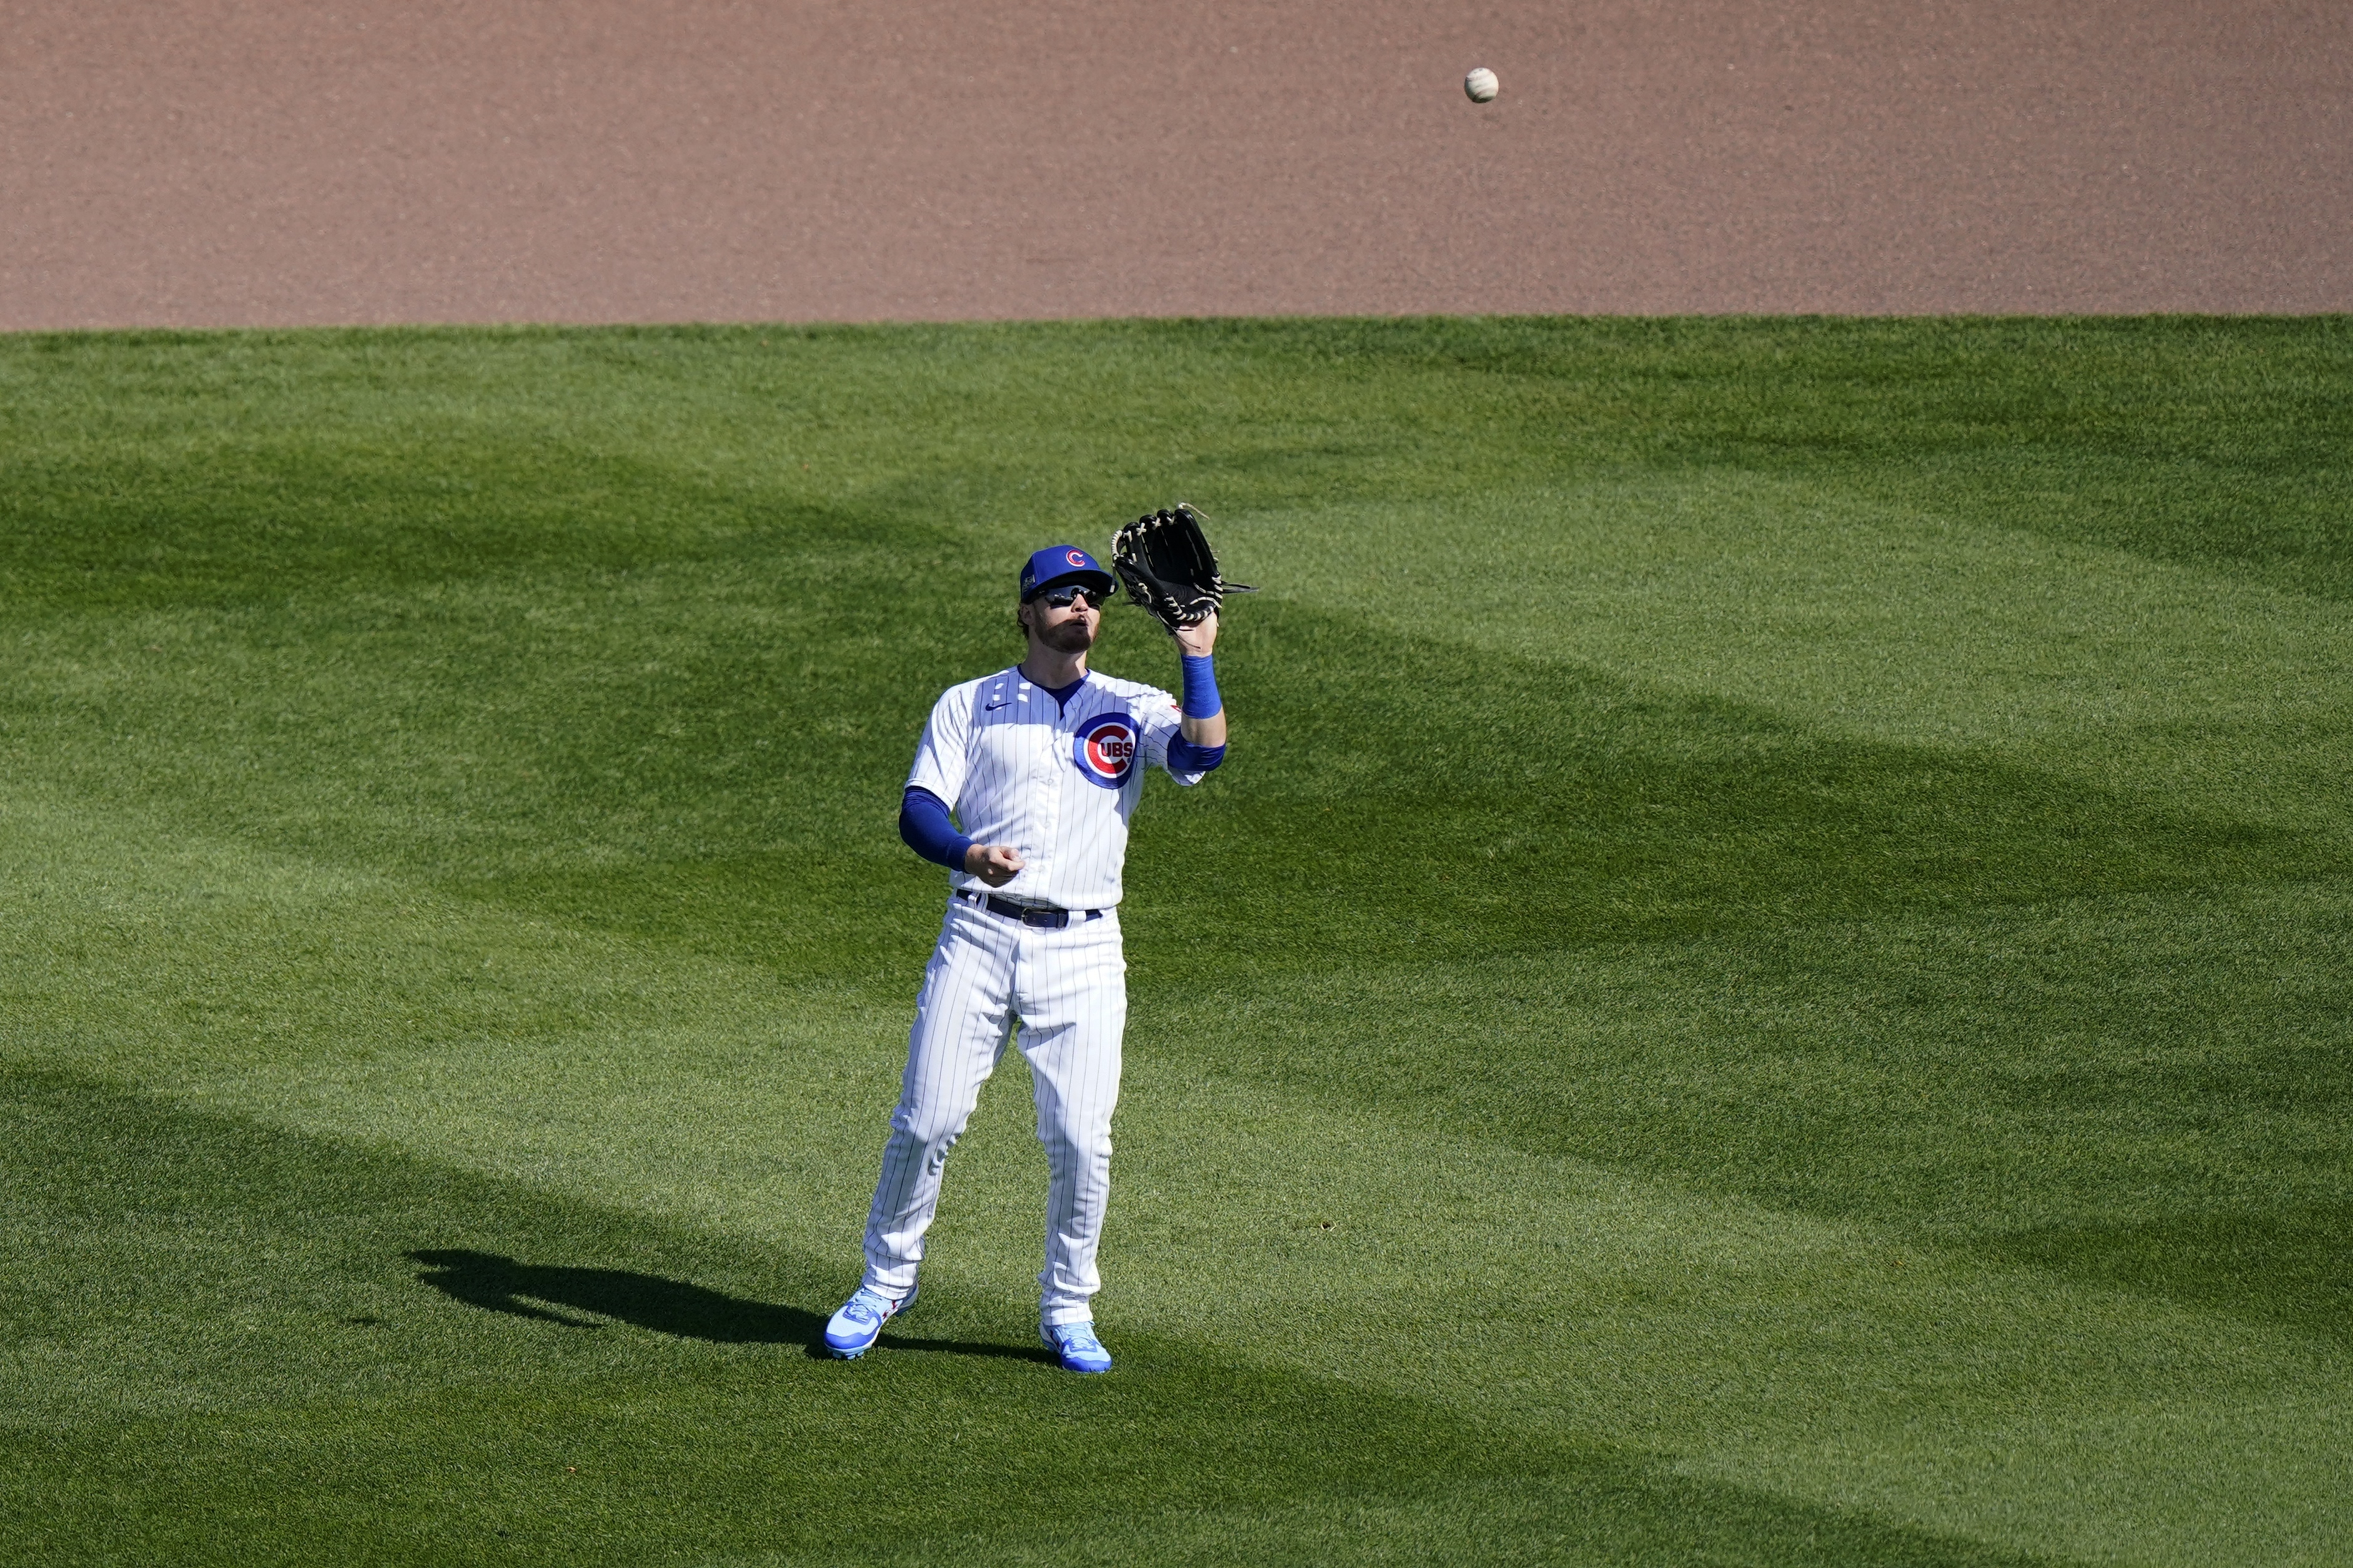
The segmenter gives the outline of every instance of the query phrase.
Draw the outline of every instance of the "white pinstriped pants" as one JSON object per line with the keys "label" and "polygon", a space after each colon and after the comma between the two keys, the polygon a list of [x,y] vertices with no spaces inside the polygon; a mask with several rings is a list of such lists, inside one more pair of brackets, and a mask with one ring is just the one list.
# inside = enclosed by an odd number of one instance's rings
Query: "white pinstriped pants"
{"label": "white pinstriped pants", "polygon": [[936,949],[927,966],[910,1040],[909,1057],[865,1236],[866,1286],[893,1300],[913,1289],[926,1232],[937,1208],[946,1155],[961,1135],[1018,1020],[1018,1044],[1032,1069],[1039,1140],[1050,1168],[1040,1318],[1047,1324],[1091,1321],[1091,1299],[1101,1286],[1095,1258],[1108,1197],[1112,1118],[1118,1094],[1126,1001],[1123,946],[1116,910],[1057,930],[1032,927],[951,898]]}

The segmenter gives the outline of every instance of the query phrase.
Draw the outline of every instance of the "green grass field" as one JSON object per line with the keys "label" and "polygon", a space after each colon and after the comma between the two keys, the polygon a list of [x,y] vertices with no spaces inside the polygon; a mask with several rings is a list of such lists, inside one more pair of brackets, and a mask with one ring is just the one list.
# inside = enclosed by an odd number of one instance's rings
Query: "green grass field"
{"label": "green grass field", "polygon": [[[0,1559],[12,1563],[1294,1563],[2325,1564],[2353,1548],[2353,321],[1346,321],[835,330],[480,331],[0,338]],[[920,1309],[856,1365],[807,1349],[859,1270],[858,1233],[944,880],[896,841],[897,787],[938,689],[1012,661],[1008,586],[1022,552],[1183,497],[1208,513],[1243,599],[1219,648],[1234,756],[1202,789],[1148,788],[1128,868],[1132,1026],[1101,1322],[1119,1371],[1082,1381],[1040,1362],[1033,1320],[1043,1168],[1012,1057],[955,1161]],[[1174,653],[1140,616],[1114,608],[1100,668],[1171,685]]]}

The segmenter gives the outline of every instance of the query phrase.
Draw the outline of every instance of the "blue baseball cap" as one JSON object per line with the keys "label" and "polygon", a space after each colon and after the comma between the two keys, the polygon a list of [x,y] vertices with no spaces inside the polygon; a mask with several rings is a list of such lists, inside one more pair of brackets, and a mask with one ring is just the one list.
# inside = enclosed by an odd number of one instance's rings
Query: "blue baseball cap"
{"label": "blue baseball cap", "polygon": [[1115,579],[1103,568],[1092,555],[1075,545],[1057,545],[1036,551],[1024,564],[1019,578],[1019,600],[1024,603],[1050,587],[1071,582],[1083,582],[1107,595],[1115,589]]}

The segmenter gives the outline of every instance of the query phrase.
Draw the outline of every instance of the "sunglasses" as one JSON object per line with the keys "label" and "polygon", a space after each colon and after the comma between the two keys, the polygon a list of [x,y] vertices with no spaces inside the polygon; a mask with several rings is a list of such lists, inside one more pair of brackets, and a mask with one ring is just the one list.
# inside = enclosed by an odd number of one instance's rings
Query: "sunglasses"
{"label": "sunglasses", "polygon": [[1050,590],[1038,596],[1045,605],[1055,609],[1067,609],[1083,600],[1090,608],[1101,608],[1109,596],[1106,591],[1086,586],[1065,586]]}

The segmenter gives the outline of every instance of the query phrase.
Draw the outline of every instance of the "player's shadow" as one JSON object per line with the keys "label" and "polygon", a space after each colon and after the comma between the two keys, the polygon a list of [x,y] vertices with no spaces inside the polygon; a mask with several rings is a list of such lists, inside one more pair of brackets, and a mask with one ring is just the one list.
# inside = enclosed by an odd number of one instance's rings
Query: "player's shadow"
{"label": "player's shadow", "polygon": [[[821,1339],[827,1317],[805,1309],[738,1298],[691,1283],[628,1270],[526,1264],[495,1254],[465,1249],[427,1249],[409,1252],[408,1258],[427,1267],[418,1280],[456,1300],[481,1310],[583,1330],[598,1330],[608,1321],[706,1342],[800,1345],[812,1356],[827,1356]],[[1053,1359],[1043,1348],[914,1338],[886,1332],[878,1342],[881,1348],[1039,1361]]]}

